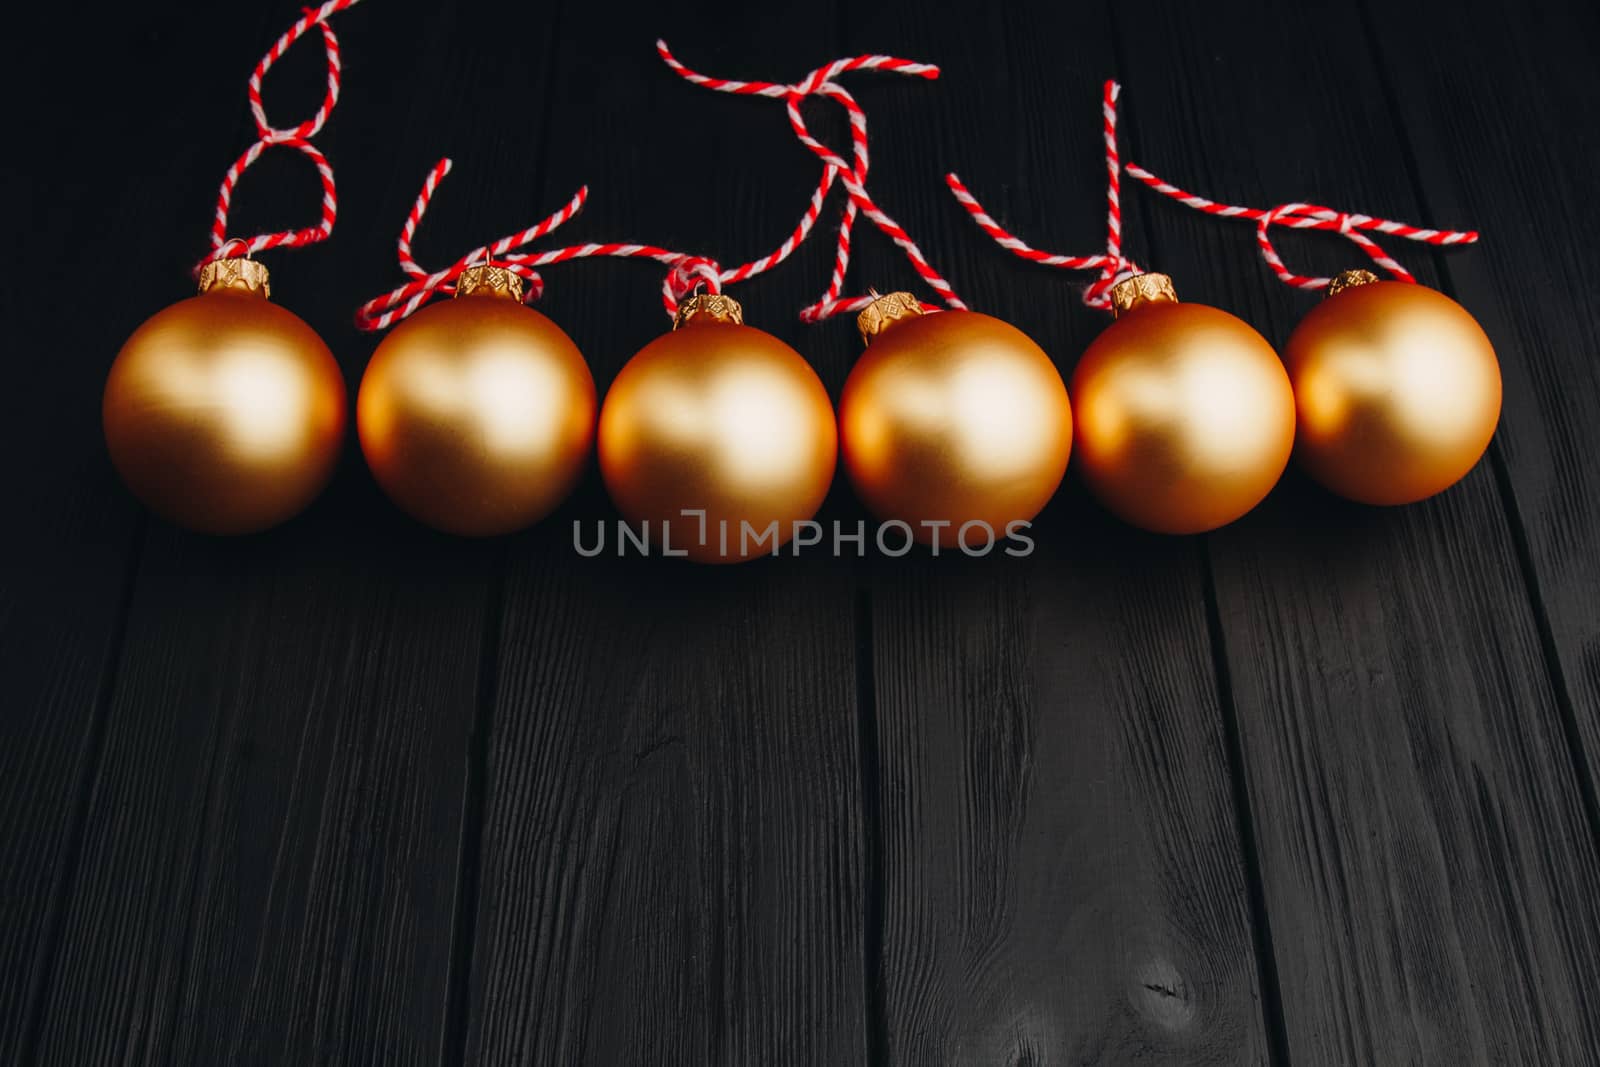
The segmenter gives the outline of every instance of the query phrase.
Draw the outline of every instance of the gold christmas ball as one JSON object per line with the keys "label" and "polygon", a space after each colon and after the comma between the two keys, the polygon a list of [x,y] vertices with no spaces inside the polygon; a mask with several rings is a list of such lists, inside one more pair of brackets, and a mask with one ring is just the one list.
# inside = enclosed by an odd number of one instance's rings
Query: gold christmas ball
{"label": "gold christmas ball", "polygon": [[592,447],[597,399],[592,376],[578,348],[558,326],[521,302],[521,279],[500,267],[473,267],[457,281],[457,298],[428,306],[395,327],[376,349],[362,379],[357,402],[358,434],[367,462],[381,488],[402,510],[435,529],[466,536],[495,536],[527,527],[557,507],[581,477]]}
{"label": "gold christmas ball", "polygon": [[301,512],[326,485],[337,463],[346,417],[346,391],[340,369],[320,337],[298,317],[269,301],[265,267],[250,260],[221,260],[206,265],[201,274],[201,294],[164,309],[141,325],[122,347],[110,371],[103,397],[103,425],[110,457],[127,486],[151,509],[177,524],[208,534],[244,534],[273,526]]}
{"label": "gold christmas ball", "polygon": [[1066,387],[1049,357],[1027,335],[1001,320],[970,311],[925,312],[910,294],[897,293],[878,298],[858,319],[866,349],[846,380],[840,400],[840,430],[846,470],[860,498],[878,518],[908,523],[919,542],[953,544],[963,524],[981,522],[1002,536],[1010,523],[1031,520],[1053,496],[1066,470],[1072,445],[1073,419]]}
{"label": "gold christmas ball", "polygon": [[1073,376],[1071,390],[1078,423],[1080,469],[1090,490],[1116,515],[1135,526],[1160,533],[1191,534],[1213,529],[1239,518],[1259,503],[1277,483],[1290,458],[1295,432],[1294,397],[1282,363],[1269,343],[1242,320],[1213,307],[1178,302],[1166,275],[1146,274],[1125,280],[1112,292],[1118,318],[1088,347]]}
{"label": "gold christmas ball", "polygon": [[1443,294],[1417,284],[1379,280],[1368,271],[1352,271],[1335,279],[1327,298],[1300,322],[1284,350],[1298,409],[1297,458],[1313,478],[1343,497],[1370,504],[1395,505],[1418,501],[1445,490],[1467,474],[1484,453],[1497,426],[1503,387],[1495,351],[1480,325],[1464,308]]}
{"label": "gold christmas ball", "polygon": [[652,552],[681,551],[700,562],[737,562],[772,550],[792,537],[794,523],[811,519],[827,494],[836,464],[837,434],[832,404],[819,378],[800,355],[777,338],[743,324],[738,303],[723,295],[698,295],[684,302],[674,330],[647,345],[622,368],[607,394],[600,417],[598,453],[603,478],[618,511],[649,534]]}

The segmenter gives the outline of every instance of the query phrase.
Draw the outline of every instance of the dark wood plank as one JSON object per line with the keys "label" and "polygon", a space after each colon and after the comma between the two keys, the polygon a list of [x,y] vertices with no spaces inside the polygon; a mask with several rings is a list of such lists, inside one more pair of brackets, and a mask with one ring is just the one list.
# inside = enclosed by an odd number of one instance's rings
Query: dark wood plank
{"label": "dark wood plank", "polygon": [[[1291,1053],[1295,1063],[1594,1063],[1600,1038],[1584,992],[1600,958],[1600,872],[1558,706],[1494,474],[1487,462],[1451,491],[1421,505],[1384,511],[1337,503],[1293,473],[1265,507],[1209,540]],[[1369,50],[1359,47],[1358,17],[1345,13],[1340,47],[1307,47],[1335,32],[1318,12],[1254,2],[1224,14],[1172,6],[1161,19],[1118,16],[1127,67],[1135,158],[1178,183],[1233,202],[1260,204],[1306,198],[1392,217],[1419,218],[1404,151]],[[1136,218],[1156,262],[1176,275],[1182,295],[1236,310],[1279,344],[1314,298],[1283,289],[1254,257],[1251,233],[1133,193],[1144,207]],[[1351,263],[1350,249],[1304,240],[1287,246],[1298,262],[1330,268]],[[1519,214],[1476,201],[1464,218],[1492,234],[1523,225]],[[1502,319],[1496,340],[1509,355],[1531,344]],[[1427,252],[1403,251],[1427,284],[1439,281]]]}
{"label": "dark wood plank", "polygon": [[[49,966],[50,942],[59,919],[58,894],[74,863],[84,795],[95,760],[104,693],[114,669],[130,557],[136,550],[137,519],[131,506],[112,490],[112,475],[103,457],[97,409],[76,402],[94,387],[89,361],[71,357],[107,339],[103,321],[61,322],[26,311],[24,293],[9,284],[0,298],[0,315],[19,330],[23,350],[50,351],[59,343],[70,358],[17,359],[16,411],[6,417],[1,447],[13,457],[48,453],[48,463],[17,462],[18,478],[8,480],[14,518],[0,565],[0,675],[5,693],[0,718],[0,880],[6,898],[5,917],[0,922],[0,1062],[18,1061]],[[28,203],[39,189],[7,181],[6,201]],[[47,251],[30,247],[40,258],[6,254],[9,262],[55,263]],[[145,189],[140,203],[159,202]],[[61,221],[42,209],[35,218]]]}
{"label": "dark wood plank", "polygon": [[[874,565],[870,589],[883,856],[881,974],[887,1060],[900,1063],[1260,1063],[1268,1059],[1267,1037],[1198,554],[1194,543],[1131,533],[1104,516],[1071,479],[1033,531],[1039,548],[1030,558],[883,560]],[[1082,278],[1022,264],[987,242],[948,196],[941,174],[956,168],[1003,218],[1041,245],[1088,251],[1104,243],[1104,166],[1096,155],[1100,80],[1111,68],[1110,24],[1098,12],[1041,4],[997,6],[953,20],[864,13],[847,27],[849,52],[889,50],[943,65],[944,77],[931,86],[860,79],[874,135],[872,185],[886,210],[918,237],[973,307],[1018,324],[1054,355],[1065,375],[1105,320],[1077,304]],[[865,229],[856,242],[855,287],[899,288],[912,278],[881,236]]]}
{"label": "dark wood plank", "polygon": [[[304,517],[264,536],[232,540],[201,539],[152,521],[135,589],[76,881],[70,892],[38,1041],[38,1062],[338,1062],[435,1063],[447,1046],[463,819],[469,812],[469,741],[479,709],[480,664],[500,548],[436,536],[408,522],[376,493],[351,438],[342,474]],[[344,101],[321,142],[340,172],[343,213],[333,241],[323,248],[273,258],[274,298],[305,316],[339,354],[353,392],[373,340],[354,333],[349,320],[356,300],[394,282],[393,235],[425,170],[452,140],[472,144],[497,162],[457,177],[419,244],[423,259],[455,254],[505,225],[495,204],[506,173],[531,168],[542,143],[537,120],[512,129],[479,101],[537,94],[547,74],[516,62],[529,42],[548,41],[549,25],[532,10],[443,7],[422,20],[385,19],[374,4],[340,16],[347,65]],[[217,172],[244,141],[243,79],[255,58],[296,11],[273,5],[270,29],[208,56],[238,89],[225,122],[173,129],[204,147],[206,163],[187,186],[191,207],[144,218],[139,244],[178,245],[171,218],[196,220],[179,253],[198,243]],[[240,185],[240,228],[302,216],[317,193],[301,159],[270,157]],[[321,94],[315,49],[275,71],[268,112],[289,115]],[[184,67],[208,28],[184,27],[142,54],[143,65]],[[182,114],[194,87],[190,76],[172,80],[158,110]],[[169,272],[167,301],[183,294],[182,268]]]}
{"label": "dark wood plank", "polygon": [[[129,38],[170,39],[181,32],[182,14],[118,9],[82,27],[73,40],[74,62],[121,90],[101,103],[91,139],[77,115],[49,105],[16,109],[18,151],[0,169],[4,200],[20,213],[0,236],[10,275],[0,290],[0,316],[8,323],[7,386],[0,398],[0,450],[5,454],[9,520],[0,533],[0,852],[0,880],[5,901],[0,927],[0,1063],[21,1063],[35,1038],[62,918],[61,896],[77,865],[88,790],[95,766],[143,518],[109,467],[101,434],[98,402],[108,363],[137,318],[133,309],[159,307],[187,265],[190,247],[152,233],[193,206],[191,238],[201,236],[221,157],[208,160],[190,140],[168,138],[175,126],[158,102],[188,94],[186,121],[231,130],[242,109],[241,99],[194,99],[187,73],[172,67],[149,68],[144,55],[126,48]],[[46,49],[19,48],[0,71],[0,88],[10,100],[37,100],[40,86],[58,83],[62,70]],[[38,41],[60,31],[45,12],[27,11],[10,28],[17,41]],[[264,28],[243,17],[214,38],[221,53]],[[197,170],[205,175],[190,188],[180,177]]]}
{"label": "dark wood plank", "polygon": [[[862,1063],[866,1053],[862,907],[866,850],[858,773],[853,596],[848,566],[823,557],[764,559],[721,569],[665,559],[581,559],[573,552],[571,523],[615,517],[594,476],[570,506],[515,544],[506,593],[498,692],[489,755],[468,1058],[473,1062],[767,1064]],[[764,254],[798,219],[817,176],[808,154],[792,140],[780,104],[716,95],[680,82],[657,61],[650,43],[662,34],[693,64],[728,76],[795,77],[832,55],[831,18],[812,4],[763,5],[704,24],[662,12],[619,30],[605,6],[570,2],[561,13],[550,146],[543,181],[530,186],[529,216],[542,214],[588,181],[591,206],[561,239],[642,239],[714,254],[729,261]],[[543,309],[573,333],[603,388],[632,353],[669,327],[659,308],[659,267],[618,261],[552,270]],[[842,381],[846,348],[797,324],[794,313],[828,274],[821,248],[736,292],[748,319],[810,355],[832,388]]]}
{"label": "dark wood plank", "polygon": [[[1438,218],[1491,219],[1496,223],[1479,248],[1447,259],[1445,286],[1471,308],[1498,344],[1506,395],[1496,449],[1508,478],[1517,532],[1532,572],[1554,659],[1585,754],[1591,823],[1600,821],[1594,795],[1600,764],[1600,475],[1593,461],[1600,439],[1594,415],[1600,396],[1600,304],[1582,281],[1593,265],[1585,243],[1600,229],[1600,213],[1589,178],[1600,165],[1600,145],[1581,135],[1578,118],[1600,105],[1595,56],[1600,47],[1600,14],[1591,3],[1542,3],[1510,12],[1487,5],[1408,7],[1376,16],[1374,38],[1428,210]],[[1426,33],[1433,46],[1418,55],[1404,48],[1404,42]],[[1473,77],[1472,70],[1494,69],[1492,79]],[[1484,143],[1503,144],[1507,150],[1484,153]]]}

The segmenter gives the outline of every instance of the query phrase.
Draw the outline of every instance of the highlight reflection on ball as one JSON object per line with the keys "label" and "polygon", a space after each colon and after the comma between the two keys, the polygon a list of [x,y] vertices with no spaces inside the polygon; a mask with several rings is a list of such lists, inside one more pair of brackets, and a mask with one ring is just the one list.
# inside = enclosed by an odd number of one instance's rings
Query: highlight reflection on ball
{"label": "highlight reflection on ball", "polygon": [[1500,413],[1502,384],[1496,353],[1480,325],[1464,308],[1443,294],[1418,284],[1378,280],[1368,271],[1341,274],[1325,300],[1307,315],[1291,336],[1284,351],[1298,406],[1299,426],[1296,456],[1312,477],[1343,497],[1376,505],[1406,504],[1432,496],[1459,481],[1478,462],[1492,438]]}
{"label": "highlight reflection on ball", "polygon": [[951,544],[964,522],[984,522],[999,535],[1013,522],[1031,520],[1053,496],[1066,470],[1073,438],[1073,417],[1066,389],[1050,358],[1020,330],[990,316],[968,311],[925,312],[910,294],[894,293],[880,298],[861,315],[862,335],[869,345],[850,374],[841,395],[839,416],[844,462],[853,485],[866,506],[881,519],[907,522],[921,542]]}
{"label": "highlight reflection on ball", "polygon": [[1122,282],[1113,293],[1119,316],[1087,349],[1073,375],[1071,392],[1078,423],[1080,468],[1087,485],[1109,510],[1133,525],[1161,533],[1188,534],[1210,530],[1237,519],[1258,504],[1276,484],[1290,459],[1295,429],[1294,395],[1282,364],[1270,344],[1245,322],[1214,307],[1178,302],[1166,275],[1146,274]]}
{"label": "highlight reflection on ball", "polygon": [[[772,335],[745,325],[737,302],[717,294],[691,297],[680,311],[678,328],[647,345],[626,364],[609,389],[600,416],[598,449],[601,471],[613,502],[630,522],[647,525],[658,548],[665,529],[672,551],[686,550],[689,558],[704,562],[736,562],[772,550],[774,541],[740,538],[745,524],[759,536],[776,522],[778,545],[792,537],[793,523],[812,518],[828,492],[837,459],[837,431],[831,402],[820,380],[801,355]],[[704,511],[704,517],[683,515],[684,510]]]}
{"label": "highlight reflection on ball", "polygon": [[222,260],[207,265],[201,276],[203,292],[161,311],[141,325],[122,347],[111,369],[102,398],[103,425],[111,460],[130,489],[150,508],[175,523],[207,534],[241,534],[269,528],[301,512],[324,487],[336,467],[346,420],[346,391],[341,371],[324,343],[305,322],[267,299],[267,271],[253,260]]}
{"label": "highlight reflection on ball", "polygon": [[394,502],[417,519],[440,530],[468,536],[500,535],[531,525],[559,505],[581,477],[592,447],[597,401],[593,378],[580,352],[567,335],[545,316],[521,303],[520,279],[498,267],[481,267],[462,276],[458,298],[430,305],[396,326],[374,352],[358,392],[357,419],[361,445],[376,480]]}

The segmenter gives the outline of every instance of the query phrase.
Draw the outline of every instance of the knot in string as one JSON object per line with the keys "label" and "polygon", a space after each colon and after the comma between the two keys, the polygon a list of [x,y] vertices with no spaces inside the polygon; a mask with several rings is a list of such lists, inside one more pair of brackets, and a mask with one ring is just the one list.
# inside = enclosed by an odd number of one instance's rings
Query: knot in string
{"label": "knot in string", "polygon": [[673,265],[666,277],[663,287],[664,302],[670,313],[675,313],[677,304],[699,288],[713,294],[721,294],[724,272],[714,260],[702,256],[683,255]]}

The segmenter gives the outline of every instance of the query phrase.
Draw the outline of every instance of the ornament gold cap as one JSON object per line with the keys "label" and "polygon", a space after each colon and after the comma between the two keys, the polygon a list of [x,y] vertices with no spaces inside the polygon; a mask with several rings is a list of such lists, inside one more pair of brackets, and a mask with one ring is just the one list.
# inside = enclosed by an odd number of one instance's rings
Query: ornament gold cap
{"label": "ornament gold cap", "polygon": [[523,279],[505,267],[490,263],[477,265],[467,268],[455,281],[454,296],[489,295],[506,298],[522,303],[524,296],[524,286]]}
{"label": "ornament gold cap", "polygon": [[925,311],[913,295],[907,292],[894,292],[876,297],[857,317],[857,324],[863,344],[869,345],[874,338],[898,322],[923,315]]}
{"label": "ornament gold cap", "polygon": [[674,330],[691,322],[743,325],[742,307],[738,301],[726,295],[697,292],[687,297],[679,304],[673,323]]}
{"label": "ornament gold cap", "polygon": [[269,272],[263,264],[248,258],[236,257],[211,260],[202,266],[197,278],[199,292],[203,294],[218,290],[228,290],[252,293],[267,299],[270,295]]}
{"label": "ornament gold cap", "polygon": [[1330,280],[1324,298],[1333,296],[1345,289],[1378,282],[1380,278],[1374,272],[1364,269],[1345,270],[1334,277]]}
{"label": "ornament gold cap", "polygon": [[1135,308],[1151,303],[1178,303],[1171,278],[1165,274],[1149,272],[1134,275],[1117,282],[1110,290],[1114,316],[1119,316]]}

